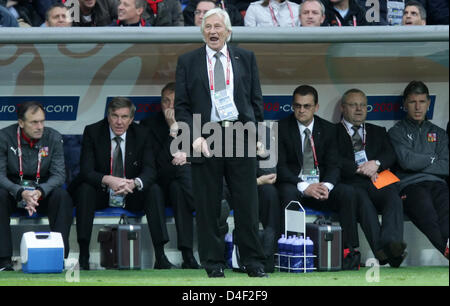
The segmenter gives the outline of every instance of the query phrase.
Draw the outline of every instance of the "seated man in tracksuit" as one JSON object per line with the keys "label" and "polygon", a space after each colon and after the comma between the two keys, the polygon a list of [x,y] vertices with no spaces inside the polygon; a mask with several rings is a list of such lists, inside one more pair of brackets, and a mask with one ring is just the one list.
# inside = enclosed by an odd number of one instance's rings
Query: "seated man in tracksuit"
{"label": "seated man in tracksuit", "polygon": [[404,206],[404,211],[411,220],[427,237],[436,248],[448,259],[449,255],[448,247],[449,235],[449,189],[445,179],[449,177],[449,157],[448,136],[444,130],[427,120],[426,115],[431,102],[427,86],[422,81],[411,81],[403,92],[404,108],[407,112],[407,117],[396,124],[388,132],[396,153],[399,167],[395,174],[401,179],[400,184],[401,195],[405,197]]}
{"label": "seated man in tracksuit", "polygon": [[45,126],[45,110],[40,103],[32,101],[23,103],[17,108],[18,122],[0,130],[0,270],[12,270],[11,256],[13,255],[13,249],[10,224],[10,217],[12,213],[18,211],[27,212],[30,216],[37,212],[43,212],[48,215],[50,230],[61,233],[64,242],[65,258],[69,253],[69,235],[73,217],[73,209],[72,200],[66,190],[61,187],[65,181],[65,170],[62,137],[56,130]]}

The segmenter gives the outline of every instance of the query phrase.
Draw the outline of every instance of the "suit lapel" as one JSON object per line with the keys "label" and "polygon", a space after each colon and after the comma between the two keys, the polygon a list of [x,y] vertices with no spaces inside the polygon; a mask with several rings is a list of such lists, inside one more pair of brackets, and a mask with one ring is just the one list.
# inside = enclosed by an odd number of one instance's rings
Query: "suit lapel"
{"label": "suit lapel", "polygon": [[127,131],[126,137],[125,152],[125,159],[124,163],[125,167],[125,174],[130,173],[130,168],[131,170],[132,163],[135,159],[134,154],[135,154],[136,142],[136,137],[133,125],[136,123],[132,123]]}
{"label": "suit lapel", "polygon": [[210,93],[209,81],[208,72],[208,64],[206,58],[206,47],[205,45],[199,49],[199,56],[197,57],[196,66],[199,74],[202,80],[202,82],[208,94]]}
{"label": "suit lapel", "polygon": [[233,72],[233,76],[234,80],[233,82],[234,86],[234,96],[236,96],[240,83],[240,58],[236,53],[234,49],[229,45],[227,45],[230,57],[232,67],[231,68]]}
{"label": "suit lapel", "polygon": [[[109,175],[109,171],[111,171],[111,166],[110,162],[111,160],[111,142],[109,124],[106,118],[105,117],[104,121],[100,136],[98,140],[98,149],[99,147],[98,153],[100,153],[100,163],[103,165],[104,169],[107,169]],[[106,156],[106,158],[102,157]]]}
{"label": "suit lapel", "polygon": [[294,115],[292,113],[290,123],[290,131],[291,135],[290,135],[293,142],[294,150],[296,154],[299,165],[301,165],[302,167],[303,161],[302,146],[300,133],[297,121]]}

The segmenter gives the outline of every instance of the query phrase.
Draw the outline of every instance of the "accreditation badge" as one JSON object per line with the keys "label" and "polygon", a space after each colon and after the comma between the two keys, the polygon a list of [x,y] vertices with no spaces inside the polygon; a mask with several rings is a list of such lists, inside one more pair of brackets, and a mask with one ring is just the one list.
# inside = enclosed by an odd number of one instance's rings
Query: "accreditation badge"
{"label": "accreditation badge", "polygon": [[[28,190],[32,191],[36,189],[36,186],[34,181],[28,180],[21,180],[19,184],[24,190]],[[22,200],[17,203],[17,207],[20,208],[24,208],[28,205],[27,204],[25,200]]]}
{"label": "accreditation badge", "polygon": [[318,169],[314,169],[309,171],[303,171],[302,169],[300,176],[301,180],[310,184],[319,183],[320,181],[320,176],[319,171]]}
{"label": "accreditation badge", "polygon": [[234,102],[231,98],[231,97],[227,95],[227,91],[225,90],[220,90],[222,91],[215,92],[213,101],[215,105],[217,111],[219,115],[220,120],[235,121],[238,117],[238,112]]}
{"label": "accreditation badge", "polygon": [[110,207],[121,208],[125,207],[125,196],[123,195],[117,195],[113,194],[115,193],[112,189],[108,189],[109,191],[109,205]]}
{"label": "accreditation badge", "polygon": [[355,152],[355,161],[358,166],[362,165],[363,164],[368,161],[368,159],[365,150],[360,150],[362,151]]}

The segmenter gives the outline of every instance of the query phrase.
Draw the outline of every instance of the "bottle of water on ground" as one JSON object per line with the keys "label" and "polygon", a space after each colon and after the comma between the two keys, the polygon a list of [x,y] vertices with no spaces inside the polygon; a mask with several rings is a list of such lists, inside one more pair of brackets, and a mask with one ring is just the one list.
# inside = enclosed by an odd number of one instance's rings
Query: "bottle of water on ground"
{"label": "bottle of water on ground", "polygon": [[305,239],[306,251],[306,270],[307,268],[306,272],[313,272],[314,264],[314,257],[310,257],[314,255],[313,253],[314,251],[314,244],[310,237],[307,237],[306,241]]}

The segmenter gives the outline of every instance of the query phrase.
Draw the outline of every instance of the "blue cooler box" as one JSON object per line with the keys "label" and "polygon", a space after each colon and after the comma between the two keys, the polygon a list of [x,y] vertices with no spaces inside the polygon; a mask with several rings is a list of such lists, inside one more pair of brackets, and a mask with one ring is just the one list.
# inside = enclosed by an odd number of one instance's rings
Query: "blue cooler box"
{"label": "blue cooler box", "polygon": [[61,233],[56,232],[27,232],[23,234],[21,242],[20,252],[22,264],[22,271],[25,273],[60,273],[63,271],[64,261],[64,245]]}

